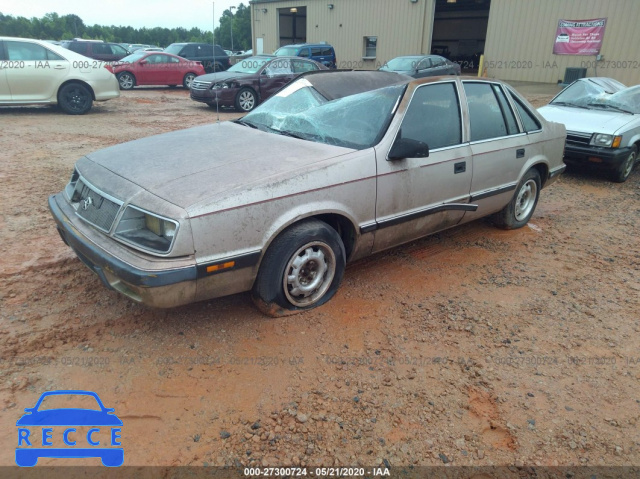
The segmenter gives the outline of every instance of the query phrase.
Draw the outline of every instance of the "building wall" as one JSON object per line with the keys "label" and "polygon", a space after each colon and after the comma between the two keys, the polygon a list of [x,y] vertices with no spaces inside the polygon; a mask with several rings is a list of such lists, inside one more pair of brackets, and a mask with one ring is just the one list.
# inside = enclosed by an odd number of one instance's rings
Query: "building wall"
{"label": "building wall", "polygon": [[[640,0],[492,0],[484,53],[487,76],[501,79],[553,83],[563,79],[567,67],[591,66],[587,71],[587,76],[604,76],[614,78],[628,85],[640,84]],[[597,63],[597,71],[592,67],[596,56],[553,55],[553,49],[558,19],[575,20],[606,18],[607,22],[601,50],[603,61]]]}
{"label": "building wall", "polygon": [[[368,0],[364,1],[344,0],[286,0],[273,2],[251,2],[253,47],[256,52],[256,37],[263,37],[264,53],[271,53],[279,47],[278,32],[278,8],[307,7],[307,42],[312,43],[325,41],[335,47],[339,68],[376,69],[395,56],[430,52],[435,0],[419,0],[415,3],[405,0]],[[364,36],[378,36],[376,60],[364,60]],[[334,5],[333,9],[328,8],[329,3]]]}

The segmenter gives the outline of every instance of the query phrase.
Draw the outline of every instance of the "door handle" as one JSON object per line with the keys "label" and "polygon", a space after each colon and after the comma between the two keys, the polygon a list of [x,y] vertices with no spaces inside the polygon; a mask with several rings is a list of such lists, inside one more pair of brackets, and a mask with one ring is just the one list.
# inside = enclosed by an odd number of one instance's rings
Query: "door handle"
{"label": "door handle", "polygon": [[54,67],[54,69],[59,70],[67,69],[66,68],[66,67],[62,65],[58,65]]}
{"label": "door handle", "polygon": [[523,148],[516,150],[516,158],[523,158],[525,155],[525,149]]}
{"label": "door handle", "polygon": [[462,173],[466,171],[466,162],[460,162],[454,164],[454,174]]}

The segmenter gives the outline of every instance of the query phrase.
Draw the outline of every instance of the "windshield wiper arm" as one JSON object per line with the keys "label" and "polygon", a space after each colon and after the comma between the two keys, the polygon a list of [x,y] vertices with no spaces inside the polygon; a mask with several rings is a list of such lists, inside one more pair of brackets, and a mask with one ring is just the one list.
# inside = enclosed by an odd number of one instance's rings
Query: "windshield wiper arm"
{"label": "windshield wiper arm", "polygon": [[238,120],[233,120],[234,123],[249,127],[255,129],[259,129],[258,126],[252,123],[241,119],[236,119]]}
{"label": "windshield wiper arm", "polygon": [[550,103],[553,105],[564,106],[580,108],[585,109],[590,109],[586,106],[561,101],[558,101]]}
{"label": "windshield wiper arm", "polygon": [[268,126],[269,130],[281,135],[290,137],[303,140],[304,140],[308,139],[304,137],[294,133],[284,130],[279,130],[275,128],[269,127]]}
{"label": "windshield wiper arm", "polygon": [[633,112],[624,109],[610,104],[604,104],[590,103],[589,105],[596,107],[599,107],[607,109],[614,109],[614,110],[630,114],[633,114]]}

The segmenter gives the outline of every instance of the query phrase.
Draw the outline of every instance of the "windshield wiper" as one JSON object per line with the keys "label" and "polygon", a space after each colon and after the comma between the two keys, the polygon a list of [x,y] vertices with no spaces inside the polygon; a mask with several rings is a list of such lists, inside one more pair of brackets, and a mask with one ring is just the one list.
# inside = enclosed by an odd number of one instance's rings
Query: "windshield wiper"
{"label": "windshield wiper", "polygon": [[607,109],[612,109],[629,114],[634,114],[633,112],[610,104],[603,104],[591,103],[588,105],[592,106]]}
{"label": "windshield wiper", "polygon": [[307,138],[291,132],[283,130],[279,130],[275,128],[269,127],[267,127],[269,130],[281,135],[290,137],[303,140],[307,140]]}
{"label": "windshield wiper", "polygon": [[564,106],[580,108],[585,109],[590,109],[586,106],[560,101],[550,103],[553,105]]}
{"label": "windshield wiper", "polygon": [[249,127],[255,129],[259,129],[258,126],[252,123],[241,119],[236,119],[238,120],[233,120],[234,123]]}

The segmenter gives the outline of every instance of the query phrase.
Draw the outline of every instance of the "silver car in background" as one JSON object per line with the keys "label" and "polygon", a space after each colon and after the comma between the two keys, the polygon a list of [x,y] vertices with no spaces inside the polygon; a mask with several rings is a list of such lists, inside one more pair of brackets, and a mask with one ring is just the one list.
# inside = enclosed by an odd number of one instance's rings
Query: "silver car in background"
{"label": "silver car in background", "polygon": [[521,97],[504,83],[487,79],[444,77],[417,80],[390,72],[339,72],[313,72],[299,77],[242,119],[154,136],[100,150],[78,160],[66,189],[48,200],[62,238],[106,285],[136,301],[158,307],[169,307],[250,290],[258,307],[269,315],[281,315],[312,308],[327,302],[338,289],[347,262],[492,214],[496,224],[507,229],[523,227],[533,214],[542,188],[552,184],[566,167],[561,160],[566,131],[562,125],[546,121]]}
{"label": "silver car in background", "polygon": [[628,88],[614,79],[599,77],[578,79],[553,98],[549,104],[538,110],[546,119],[564,124],[567,130],[567,139],[565,151],[565,161],[569,164],[595,167],[607,172],[612,181],[623,182],[627,180],[638,160],[638,151],[640,147],[640,85]]}

